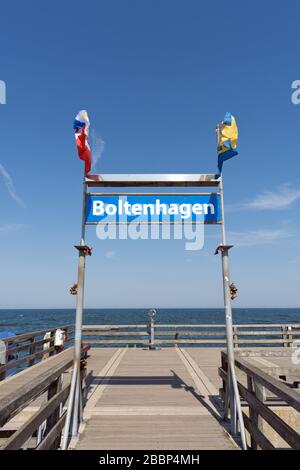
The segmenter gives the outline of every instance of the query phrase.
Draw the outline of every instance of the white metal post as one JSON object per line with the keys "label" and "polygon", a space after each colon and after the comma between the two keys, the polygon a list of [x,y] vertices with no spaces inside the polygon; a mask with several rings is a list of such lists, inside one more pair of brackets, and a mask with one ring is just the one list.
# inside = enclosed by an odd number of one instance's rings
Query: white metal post
{"label": "white metal post", "polygon": [[80,377],[81,346],[84,293],[85,263],[85,259],[86,253],[84,249],[85,243],[85,214],[86,192],[86,188],[85,181],[83,181],[83,205],[82,214],[81,237],[80,244],[77,248],[79,249],[78,270],[77,292],[76,313],[75,329],[74,350],[74,362],[67,412],[66,421],[63,438],[62,449],[66,451],[68,444],[71,421],[72,419],[72,434],[73,436],[77,434],[79,425],[79,420],[82,415],[82,413],[79,407],[82,403],[80,395],[81,394],[80,385],[81,384]]}
{"label": "white metal post", "polygon": [[[236,414],[237,414],[239,422],[243,450],[247,449],[247,445],[246,440],[244,424],[239,392],[235,373],[234,350],[233,333],[232,310],[231,302],[230,285],[229,258],[228,252],[232,245],[226,245],[226,236],[224,210],[223,181],[221,176],[219,185],[222,219],[222,244],[216,249],[221,251],[222,263],[223,284],[224,298],[226,329],[227,348],[228,368],[228,379],[227,384],[230,403],[231,425],[231,431],[234,436],[237,432],[237,423]],[[226,403],[224,407],[228,407]]]}

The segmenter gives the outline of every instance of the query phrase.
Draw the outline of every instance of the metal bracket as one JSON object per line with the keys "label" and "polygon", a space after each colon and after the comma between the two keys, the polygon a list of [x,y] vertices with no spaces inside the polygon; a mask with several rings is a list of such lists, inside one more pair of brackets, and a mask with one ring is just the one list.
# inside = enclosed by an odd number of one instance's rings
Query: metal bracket
{"label": "metal bracket", "polygon": [[91,256],[92,252],[92,247],[90,247],[87,245],[77,245],[73,246],[81,253],[82,253],[86,256],[87,255]]}
{"label": "metal bracket", "polygon": [[233,247],[235,246],[233,245],[225,245],[221,244],[219,245],[218,245],[216,249],[214,254],[216,255],[220,252],[222,253],[226,251],[227,251]]}

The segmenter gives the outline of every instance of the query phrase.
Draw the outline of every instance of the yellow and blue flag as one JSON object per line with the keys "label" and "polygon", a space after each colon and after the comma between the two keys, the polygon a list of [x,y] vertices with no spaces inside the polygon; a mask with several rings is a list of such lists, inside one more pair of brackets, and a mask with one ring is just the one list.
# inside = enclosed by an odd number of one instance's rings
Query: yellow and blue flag
{"label": "yellow and blue flag", "polygon": [[222,170],[223,162],[237,155],[238,154],[237,150],[238,130],[234,116],[230,113],[228,111],[225,115],[224,120],[219,124],[218,124],[216,129],[217,135],[217,142],[218,164],[218,168],[221,174]]}

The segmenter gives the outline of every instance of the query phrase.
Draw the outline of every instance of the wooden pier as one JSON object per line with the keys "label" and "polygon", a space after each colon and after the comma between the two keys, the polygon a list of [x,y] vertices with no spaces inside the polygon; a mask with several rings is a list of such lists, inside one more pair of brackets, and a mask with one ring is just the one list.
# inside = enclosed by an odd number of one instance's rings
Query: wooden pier
{"label": "wooden pier", "polygon": [[[91,347],[86,361],[83,356],[81,374],[84,405],[82,422],[77,436],[70,438],[68,449],[128,450],[137,449],[164,450],[168,449],[195,450],[207,449],[220,450],[240,450],[240,441],[231,434],[229,421],[223,417],[227,383],[227,358],[224,348],[204,345],[198,347],[199,329],[190,342],[197,341],[197,347],[190,347],[188,339],[160,349],[149,349],[149,339],[137,347],[121,346]],[[271,340],[280,339],[278,346],[236,348],[236,370],[246,429],[248,446],[253,449],[300,448],[300,366],[293,361],[293,348],[289,347],[293,334],[298,335],[298,325],[288,328],[279,329],[280,338],[271,327]],[[32,365],[32,354],[28,354],[28,367],[0,382],[0,449],[34,449],[38,450],[59,448],[64,427],[73,361],[73,347]],[[112,325],[106,327],[93,325],[84,327],[84,332],[96,332],[106,341],[110,331],[112,343],[117,342],[115,336],[124,330]],[[268,332],[256,326],[258,341],[269,340]],[[209,332],[205,325],[205,338],[209,337],[212,344],[216,339],[212,334],[214,327]],[[98,346],[97,340],[90,333],[89,342]],[[43,342],[36,333],[34,337],[40,348]],[[28,336],[29,353],[34,346]],[[20,343],[14,348],[21,347],[25,352],[25,345]],[[128,337],[121,336],[122,343],[126,343]],[[176,330],[182,333],[182,325]]]}
{"label": "wooden pier", "polygon": [[[79,437],[70,444],[76,449],[233,449],[237,447],[226,432],[214,402],[218,395],[218,390],[205,373],[191,364],[193,360],[187,351],[176,348],[156,350],[132,349],[124,349],[111,350],[111,357],[104,367],[99,370],[103,353],[102,349],[92,349],[89,363],[90,377],[88,388],[88,399],[84,413],[85,421],[81,428]],[[201,351],[209,370],[213,366],[212,361],[216,363],[219,351],[214,351],[214,360],[209,355],[209,351]]]}

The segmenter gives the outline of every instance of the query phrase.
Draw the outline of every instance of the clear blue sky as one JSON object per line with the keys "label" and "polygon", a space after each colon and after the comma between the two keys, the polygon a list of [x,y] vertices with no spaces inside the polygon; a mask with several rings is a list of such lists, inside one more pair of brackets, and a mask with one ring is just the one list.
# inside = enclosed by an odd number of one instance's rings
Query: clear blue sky
{"label": "clear blue sky", "polygon": [[[227,110],[235,114],[239,127],[239,157],[224,164],[224,179],[228,240],[236,244],[231,256],[231,274],[240,291],[234,306],[299,306],[300,258],[299,217],[300,195],[299,168],[300,107],[291,103],[291,82],[300,78],[299,57],[299,2],[200,2],[195,0],[67,1],[19,1],[13,0],[1,5],[0,56],[0,77],[7,85],[7,104],[0,106],[1,137],[0,160],[2,174],[0,182],[1,307],[74,307],[74,299],[67,291],[76,278],[77,260],[73,245],[79,241],[80,234],[82,165],[77,157],[72,126],[75,115],[80,109],[88,109],[92,127],[106,144],[96,168],[96,172],[111,173],[207,173],[216,171],[215,126]],[[220,258],[212,256],[220,234],[219,227],[207,227],[204,249],[198,252],[185,252],[183,241],[98,241],[92,228],[88,229],[88,242],[94,246],[94,255],[87,260],[86,307],[215,307],[222,305]],[[9,183],[5,171],[12,177],[14,189]]]}

